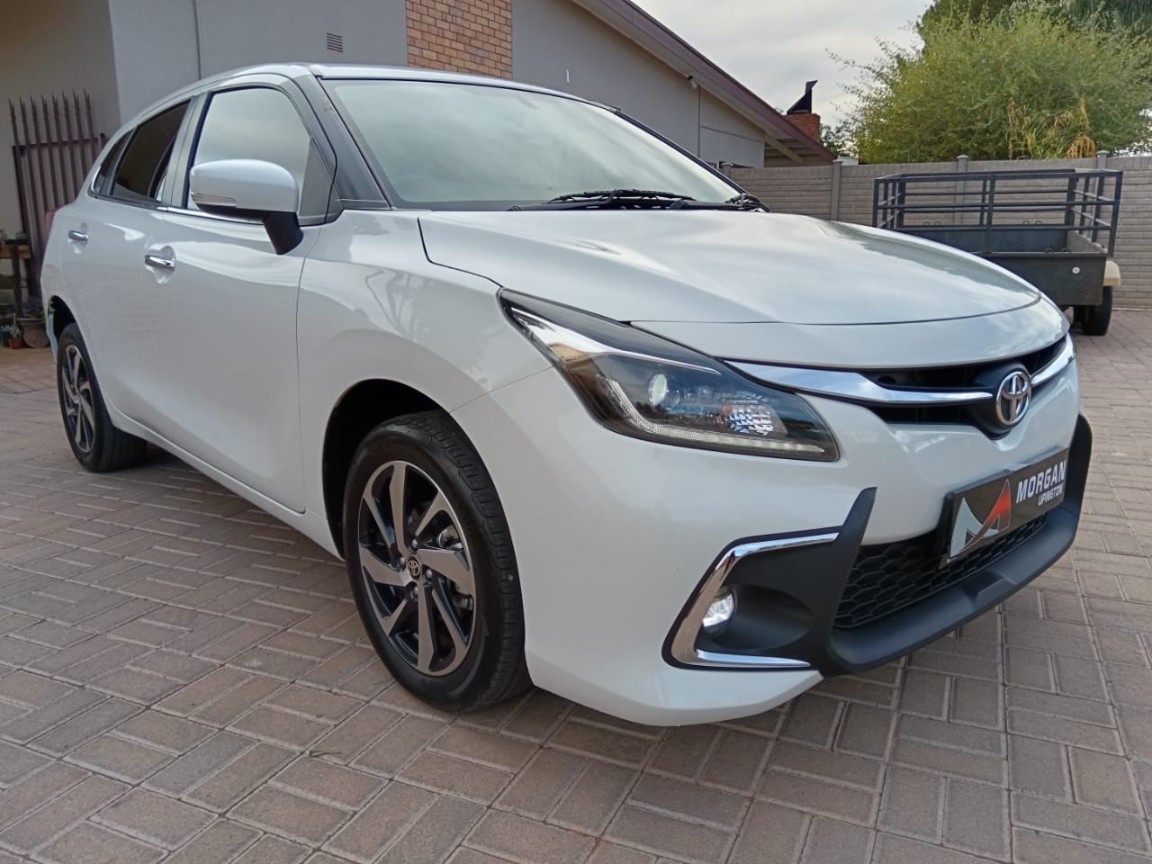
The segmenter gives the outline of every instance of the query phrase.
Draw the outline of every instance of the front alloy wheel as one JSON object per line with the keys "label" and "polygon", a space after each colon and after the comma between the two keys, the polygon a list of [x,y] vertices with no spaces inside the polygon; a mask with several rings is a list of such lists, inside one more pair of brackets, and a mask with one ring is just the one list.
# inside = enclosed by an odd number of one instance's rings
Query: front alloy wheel
{"label": "front alloy wheel", "polygon": [[447,414],[432,411],[402,416],[377,426],[360,444],[348,472],[344,493],[342,539],[352,593],[373,646],[398,683],[425,701],[450,710],[476,710],[517,695],[529,686],[524,655],[524,623],[519,578],[509,529],[491,477],[468,439]]}
{"label": "front alloy wheel", "polygon": [[403,460],[383,464],[370,478],[361,499],[358,530],[361,578],[382,631],[402,658],[425,676],[444,676],[461,667],[471,647],[475,617],[475,586],[470,553],[459,527],[459,521],[441,488],[419,467]]}

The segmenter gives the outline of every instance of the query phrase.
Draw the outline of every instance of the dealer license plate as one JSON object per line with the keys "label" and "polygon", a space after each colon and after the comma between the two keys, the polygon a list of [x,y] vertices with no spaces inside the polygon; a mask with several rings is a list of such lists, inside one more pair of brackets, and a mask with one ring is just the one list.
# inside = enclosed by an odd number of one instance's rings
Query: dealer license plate
{"label": "dealer license plate", "polygon": [[954,561],[990,543],[1060,505],[1065,496],[1069,450],[1060,453],[1016,471],[953,493],[949,497],[950,514],[944,557],[946,562]]}

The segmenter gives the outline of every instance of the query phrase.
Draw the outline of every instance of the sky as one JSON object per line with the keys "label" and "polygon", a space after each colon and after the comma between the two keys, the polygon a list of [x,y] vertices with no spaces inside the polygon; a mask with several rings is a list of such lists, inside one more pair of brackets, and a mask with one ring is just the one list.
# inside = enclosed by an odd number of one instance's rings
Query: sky
{"label": "sky", "polygon": [[927,0],[728,0],[635,0],[639,5],[776,108],[786,110],[803,94],[805,82],[817,78],[815,110],[826,122],[837,122],[851,106],[851,98],[843,94],[843,86],[853,82],[858,74],[830,57],[828,52],[865,63],[879,55],[878,39],[908,44],[915,40],[908,27],[930,4]]}

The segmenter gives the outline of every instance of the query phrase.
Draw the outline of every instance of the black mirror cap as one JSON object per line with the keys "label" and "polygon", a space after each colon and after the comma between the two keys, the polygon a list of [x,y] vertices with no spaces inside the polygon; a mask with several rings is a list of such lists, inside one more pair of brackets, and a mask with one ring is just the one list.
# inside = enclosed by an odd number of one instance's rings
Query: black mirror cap
{"label": "black mirror cap", "polygon": [[276,254],[281,255],[288,253],[298,246],[303,241],[303,234],[297,214],[293,212],[274,212],[263,215],[263,224]]}

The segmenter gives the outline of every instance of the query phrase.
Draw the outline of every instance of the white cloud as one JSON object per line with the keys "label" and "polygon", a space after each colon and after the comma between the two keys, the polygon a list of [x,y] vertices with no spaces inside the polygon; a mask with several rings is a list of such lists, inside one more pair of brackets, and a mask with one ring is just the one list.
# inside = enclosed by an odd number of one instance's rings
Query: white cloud
{"label": "white cloud", "polygon": [[842,88],[855,80],[857,73],[831,58],[830,53],[864,63],[879,55],[877,39],[907,44],[915,39],[908,26],[929,6],[929,0],[807,0],[801,3],[782,0],[635,0],[639,5],[775,107],[785,111],[803,92],[806,80],[818,79],[815,109],[829,122],[841,117],[850,102]]}

